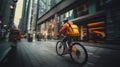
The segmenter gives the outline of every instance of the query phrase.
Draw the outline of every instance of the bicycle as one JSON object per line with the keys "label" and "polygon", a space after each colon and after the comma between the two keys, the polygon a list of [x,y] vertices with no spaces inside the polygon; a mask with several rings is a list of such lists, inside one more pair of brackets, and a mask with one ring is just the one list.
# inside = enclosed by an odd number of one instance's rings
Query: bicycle
{"label": "bicycle", "polygon": [[[66,44],[64,44],[63,40],[60,40],[56,43],[56,52],[59,56],[62,56],[66,54],[70,54],[71,58],[74,62],[82,65],[86,63],[88,59],[88,54],[86,48],[81,44],[78,41],[75,41],[72,38],[71,41],[66,41]],[[69,51],[68,48],[69,48]],[[71,45],[70,45],[71,44]],[[67,49],[67,50],[66,49]],[[67,52],[66,52],[67,51]]]}

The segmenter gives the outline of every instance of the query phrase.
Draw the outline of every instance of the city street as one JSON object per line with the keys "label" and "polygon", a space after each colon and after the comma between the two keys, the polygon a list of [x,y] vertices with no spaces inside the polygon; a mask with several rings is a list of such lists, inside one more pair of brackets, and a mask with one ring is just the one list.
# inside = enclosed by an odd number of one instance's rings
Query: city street
{"label": "city street", "polygon": [[[120,7],[119,0],[0,0],[0,67],[120,67],[120,29]],[[72,49],[68,47],[67,51],[63,52],[65,51],[59,51],[63,53],[63,56],[59,56],[59,52],[56,52],[56,44],[59,41],[57,40],[62,38],[66,38],[62,41],[69,40],[76,40],[80,41],[78,45],[72,48]],[[84,65],[84,60],[83,64],[79,64],[75,63],[73,59],[74,59],[75,56],[75,60],[79,58],[85,59],[83,57],[87,58],[86,57],[86,56],[88,52],[87,61]],[[81,43],[84,50],[85,51],[81,51],[80,47],[82,46],[78,47]],[[60,50],[61,46],[57,46]],[[10,42],[10,41],[14,41],[15,42]],[[75,42],[72,46],[74,46]],[[70,45],[71,47],[71,42]],[[80,48],[78,49],[75,48]],[[86,52],[85,50],[86,47]],[[72,53],[73,55],[70,54]]]}
{"label": "city street", "polygon": [[22,39],[22,40],[18,42],[17,47],[17,49],[12,49],[6,60],[3,62],[2,67],[119,67],[120,65],[119,63],[120,59],[120,51],[118,50],[106,48],[97,47],[89,46],[85,46],[87,49],[89,55],[88,60],[88,61],[85,65],[81,66],[78,66],[80,65],[74,63],[71,59],[69,55],[70,54],[63,56],[62,57],[57,55],[55,49],[55,45],[57,41],[53,40],[43,41],[38,41],[34,40],[33,42],[28,42],[27,39]]}

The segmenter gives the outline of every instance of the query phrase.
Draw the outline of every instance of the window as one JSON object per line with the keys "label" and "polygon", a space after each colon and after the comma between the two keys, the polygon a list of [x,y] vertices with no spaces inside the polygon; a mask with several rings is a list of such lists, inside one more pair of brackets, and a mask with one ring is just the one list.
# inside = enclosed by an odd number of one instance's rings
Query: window
{"label": "window", "polygon": [[104,9],[105,7],[105,0],[98,0],[96,3],[96,11],[99,11]]}
{"label": "window", "polygon": [[86,4],[88,3],[84,4],[81,6],[75,9],[74,10],[74,16],[75,18],[89,14],[88,13],[88,4]]}

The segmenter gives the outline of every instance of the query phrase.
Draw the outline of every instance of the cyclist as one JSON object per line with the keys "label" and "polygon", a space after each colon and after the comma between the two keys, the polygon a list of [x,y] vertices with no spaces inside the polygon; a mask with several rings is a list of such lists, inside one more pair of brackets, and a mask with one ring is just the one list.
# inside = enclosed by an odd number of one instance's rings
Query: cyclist
{"label": "cyclist", "polygon": [[[56,45],[56,50],[57,54],[61,56],[65,54],[70,54],[71,58],[76,62],[82,64],[86,63],[88,57],[86,49],[79,43],[74,41],[78,40],[78,38],[76,37],[80,36],[80,34],[78,26],[73,23],[72,21],[68,21],[68,19],[66,19],[63,21],[64,23],[63,27],[59,30],[59,31],[57,35],[59,38],[61,35],[61,34],[65,33],[65,36],[62,41],[58,41]],[[61,53],[57,52],[59,51],[60,48],[61,50],[61,45],[64,45],[62,51],[63,49],[62,53],[60,50]],[[83,58],[81,62],[81,56]],[[81,50],[82,50],[83,53],[81,53]],[[69,46],[66,45],[67,43],[68,45]],[[81,47],[82,49],[80,49]],[[81,55],[82,54],[84,55]]]}
{"label": "cyclist", "polygon": [[[73,39],[75,37],[70,36],[71,32],[70,34],[68,27],[69,29],[69,24],[73,24],[73,22],[72,21],[68,21],[68,19],[65,19],[63,20],[64,24],[62,28],[61,28],[57,35],[59,38],[63,32],[64,34],[65,32],[65,37],[63,39],[63,44],[66,45],[66,41],[68,41],[68,45],[71,46],[73,46],[69,43],[71,42],[71,37]],[[67,52],[67,48],[66,51],[64,52]],[[68,50],[69,52],[69,47]]]}
{"label": "cyclist", "polygon": [[[73,24],[73,22],[67,20],[69,19],[64,19],[63,21],[64,23],[63,27],[62,27],[57,35],[59,38],[63,32],[64,33],[65,33],[66,36],[63,40],[64,42],[67,41],[69,34],[70,34],[68,29],[70,23],[71,24]],[[69,24],[68,24],[68,23],[69,23]]]}

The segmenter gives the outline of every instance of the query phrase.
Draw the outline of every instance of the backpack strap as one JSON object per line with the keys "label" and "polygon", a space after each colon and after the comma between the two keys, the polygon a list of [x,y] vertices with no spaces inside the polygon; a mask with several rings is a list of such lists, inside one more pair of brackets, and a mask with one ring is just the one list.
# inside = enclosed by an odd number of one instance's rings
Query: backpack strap
{"label": "backpack strap", "polygon": [[70,23],[66,23],[70,26],[68,27],[71,27],[72,31],[74,32],[72,27],[71,26],[71,24]]}
{"label": "backpack strap", "polygon": [[71,27],[70,23],[66,23],[70,26]]}

